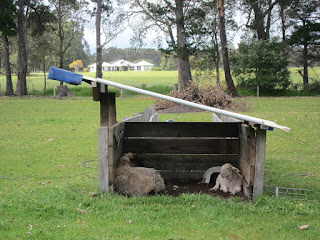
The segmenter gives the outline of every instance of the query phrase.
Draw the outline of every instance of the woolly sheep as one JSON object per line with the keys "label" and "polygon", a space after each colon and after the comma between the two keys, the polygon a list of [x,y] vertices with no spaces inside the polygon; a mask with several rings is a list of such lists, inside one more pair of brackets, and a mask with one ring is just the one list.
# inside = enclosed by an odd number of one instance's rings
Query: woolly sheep
{"label": "woolly sheep", "polygon": [[120,162],[119,166],[116,171],[115,185],[115,189],[118,193],[129,196],[144,196],[148,195],[153,192],[156,193],[160,193],[165,191],[164,181],[159,172],[152,168],[136,167],[132,167],[130,160],[130,158],[134,158],[132,153],[129,153],[120,158]]}
{"label": "woolly sheep", "polygon": [[234,167],[231,164],[227,163],[221,167],[221,172],[217,178],[216,181],[216,185],[212,188],[210,190],[216,191],[220,188],[224,193],[229,192],[233,195],[234,195],[242,190],[243,177],[240,173],[240,170]]}

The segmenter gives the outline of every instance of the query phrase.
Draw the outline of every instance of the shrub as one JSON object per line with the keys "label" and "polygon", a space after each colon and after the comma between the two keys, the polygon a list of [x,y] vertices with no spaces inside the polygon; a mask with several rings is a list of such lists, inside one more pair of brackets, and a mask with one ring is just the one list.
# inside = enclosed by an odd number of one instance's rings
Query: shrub
{"label": "shrub", "polygon": [[150,70],[153,71],[161,71],[163,70],[159,67],[154,67]]}
{"label": "shrub", "polygon": [[263,92],[272,90],[273,89],[286,89],[290,84],[290,74],[288,68],[289,62],[284,51],[286,48],[285,44],[272,40],[268,41],[264,40],[253,40],[249,43],[239,43],[239,53],[232,59],[234,64],[233,73],[236,77],[238,81],[240,89],[253,89],[257,87]]}

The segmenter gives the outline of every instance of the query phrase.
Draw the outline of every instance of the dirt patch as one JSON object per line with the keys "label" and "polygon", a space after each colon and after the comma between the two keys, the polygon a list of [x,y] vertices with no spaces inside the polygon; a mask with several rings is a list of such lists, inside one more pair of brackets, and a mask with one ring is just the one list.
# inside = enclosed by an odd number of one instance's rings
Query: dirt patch
{"label": "dirt patch", "polygon": [[229,193],[225,193],[219,190],[220,191],[210,191],[209,189],[213,187],[215,181],[214,181],[208,185],[204,183],[201,183],[201,180],[184,180],[173,179],[165,181],[167,194],[175,197],[179,197],[181,195],[185,193],[200,194],[205,194],[210,195],[214,197],[220,197],[225,199],[232,198],[236,197],[236,196],[240,197],[243,201],[248,201],[248,200],[243,193],[243,192],[238,193],[234,196]]}

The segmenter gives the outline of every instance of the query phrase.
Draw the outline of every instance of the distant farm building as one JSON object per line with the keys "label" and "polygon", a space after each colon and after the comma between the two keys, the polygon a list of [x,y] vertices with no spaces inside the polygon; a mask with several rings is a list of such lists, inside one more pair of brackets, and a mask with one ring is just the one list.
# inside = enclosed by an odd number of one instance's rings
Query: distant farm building
{"label": "distant farm building", "polygon": [[[147,71],[151,70],[154,66],[155,65],[146,61],[141,61],[137,63],[133,63],[122,59],[118,60],[117,60],[110,62],[103,62],[102,65],[102,71]],[[88,66],[89,70],[89,72],[96,72],[96,63],[95,63]]]}

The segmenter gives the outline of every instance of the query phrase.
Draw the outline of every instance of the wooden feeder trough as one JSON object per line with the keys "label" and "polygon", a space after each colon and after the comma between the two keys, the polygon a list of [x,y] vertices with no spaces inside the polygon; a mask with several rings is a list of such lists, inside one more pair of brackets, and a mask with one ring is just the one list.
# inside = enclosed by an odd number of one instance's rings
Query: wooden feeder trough
{"label": "wooden feeder trough", "polygon": [[[245,195],[250,198],[261,194],[263,190],[266,140],[266,129],[277,128],[288,132],[290,128],[278,125],[273,122],[202,105],[148,91],[101,79],[92,78],[72,73],[59,69],[53,69],[48,78],[64,81],[74,84],[79,84],[82,80],[92,85],[93,99],[100,102],[99,154],[99,186],[100,192],[112,192],[117,162],[124,153],[131,152],[135,154],[134,162],[140,166],[151,167],[160,171],[164,179],[201,179],[203,174],[208,168],[229,163],[239,168],[244,178],[243,190]],[[158,118],[153,105],[142,113],[125,119],[121,122],[116,123],[116,106],[114,93],[108,93],[108,85],[119,88],[140,93],[213,112],[213,122],[157,122]],[[68,76],[76,77],[77,83]]]}

